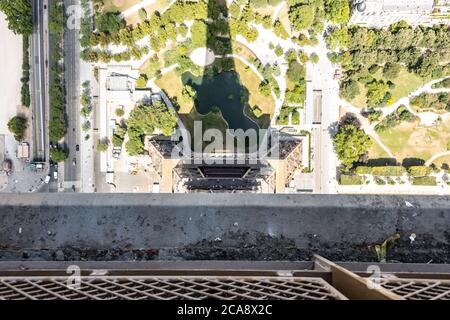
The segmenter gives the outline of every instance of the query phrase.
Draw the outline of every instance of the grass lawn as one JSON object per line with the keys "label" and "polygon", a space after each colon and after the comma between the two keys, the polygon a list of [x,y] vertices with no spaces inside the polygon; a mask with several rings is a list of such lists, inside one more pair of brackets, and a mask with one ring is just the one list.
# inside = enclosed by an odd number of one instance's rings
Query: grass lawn
{"label": "grass lawn", "polygon": [[446,151],[447,149],[447,143],[450,139],[450,120],[433,127],[421,127],[418,122],[412,123],[403,123],[378,135],[385,144],[394,154],[399,161],[401,161],[405,158],[417,158],[427,160],[434,154]]}
{"label": "grass lawn", "polygon": [[[152,12],[157,11],[161,12],[165,7],[167,7],[170,2],[169,0],[155,0],[157,1],[152,4],[148,5],[143,8],[147,11],[147,16],[149,17],[154,13]],[[137,12],[125,18],[128,25],[135,25],[141,22],[141,20],[138,12]]]}
{"label": "grass lawn", "polygon": [[372,159],[385,158],[389,158],[389,156],[384,150],[384,149],[379,146],[377,142],[372,139],[372,146],[369,150],[369,158]]}
{"label": "grass lawn", "polygon": [[444,156],[442,157],[441,157],[437,159],[433,162],[438,168],[441,168],[443,164],[445,164],[449,166],[450,166],[450,156]]}
{"label": "grass lawn", "polygon": [[[175,99],[180,96],[183,88],[183,84],[181,79],[174,70],[163,75],[160,79],[156,80],[156,85],[162,89],[171,99]],[[192,105],[185,105],[181,104],[180,107],[179,113],[190,113],[193,107]]]}
{"label": "grass lawn", "polygon": [[118,11],[122,12],[137,4],[141,2],[141,0],[103,0],[104,5],[103,8],[106,11]]}
{"label": "grass lawn", "polygon": [[240,60],[234,59],[235,67],[240,77],[241,83],[246,87],[249,92],[249,104],[251,108],[258,106],[264,114],[267,114],[270,118],[273,115],[275,107],[275,102],[272,96],[267,97],[261,94],[259,90],[259,85],[261,80],[258,76],[253,70],[249,68],[242,62]]}
{"label": "grass lawn", "polygon": [[[405,68],[402,68],[397,78],[393,80],[396,86],[391,92],[392,96],[391,105],[397,101],[402,98],[408,96],[412,92],[422,86],[425,82],[423,79],[416,75],[407,71]],[[367,108],[366,98],[367,90],[363,84],[359,84],[360,94],[350,101],[351,104],[357,107],[363,108]],[[376,73],[374,74],[374,78],[378,80],[382,79],[382,73],[381,69]]]}
{"label": "grass lawn", "polygon": [[153,78],[155,75],[157,71],[162,69],[164,64],[164,58],[160,56],[162,55],[157,55],[158,59],[156,60],[152,60],[153,57],[151,57],[141,66],[139,70],[140,74],[146,74],[148,78],[149,79]]}

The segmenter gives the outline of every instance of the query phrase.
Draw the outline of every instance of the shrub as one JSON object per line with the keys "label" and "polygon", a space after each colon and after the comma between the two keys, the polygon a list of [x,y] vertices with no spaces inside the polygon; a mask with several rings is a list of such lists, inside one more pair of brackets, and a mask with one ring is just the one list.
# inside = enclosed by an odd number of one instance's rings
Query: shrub
{"label": "shrub", "polygon": [[361,174],[359,175],[368,174],[372,174],[372,169],[373,169],[372,167],[364,166],[358,166],[355,171],[356,174]]}
{"label": "shrub", "polygon": [[448,79],[445,79],[440,82],[433,84],[432,87],[433,89],[442,88],[450,88],[450,78],[446,78]]}
{"label": "shrub", "polygon": [[262,110],[257,106],[255,106],[252,110],[255,117],[260,118],[263,114]]}
{"label": "shrub", "polygon": [[277,46],[275,49],[275,54],[279,57],[283,55],[284,54],[283,50],[281,46]]}
{"label": "shrub", "polygon": [[382,166],[380,167],[376,167],[372,168],[372,174],[375,176],[402,176],[405,172],[406,174],[406,170],[404,167],[400,166]]}
{"label": "shrub", "polygon": [[378,185],[386,185],[386,181],[383,179],[379,177],[375,177],[375,183]]}
{"label": "shrub", "polygon": [[355,175],[344,175],[344,174],[340,176],[340,184],[343,185],[362,185],[364,181],[363,177]]}
{"label": "shrub", "polygon": [[125,113],[125,111],[121,108],[117,108],[115,111],[116,116],[119,117],[123,117]]}
{"label": "shrub", "polygon": [[408,168],[408,174],[413,177],[423,177],[427,176],[431,173],[431,169],[429,167],[425,166],[412,166]]}
{"label": "shrub", "polygon": [[436,177],[431,177],[427,176],[429,177],[414,177],[413,180],[412,184],[414,185],[431,186],[436,186],[437,184]]}
{"label": "shrub", "polygon": [[136,80],[136,87],[139,88],[146,88],[147,86],[147,81],[146,76],[142,75]]}
{"label": "shrub", "polygon": [[106,152],[108,149],[108,143],[107,143],[103,141],[99,141],[97,145],[96,150],[99,152]]}

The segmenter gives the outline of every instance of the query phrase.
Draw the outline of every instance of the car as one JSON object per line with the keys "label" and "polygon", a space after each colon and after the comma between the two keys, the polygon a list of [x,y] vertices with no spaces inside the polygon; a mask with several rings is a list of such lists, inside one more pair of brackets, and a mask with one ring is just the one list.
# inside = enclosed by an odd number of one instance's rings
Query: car
{"label": "car", "polygon": [[78,152],[80,149],[79,145],[76,145],[76,151]]}
{"label": "car", "polygon": [[57,180],[58,178],[58,172],[56,171],[54,171],[53,174],[54,179]]}
{"label": "car", "polygon": [[73,166],[76,166],[76,158],[73,158]]}
{"label": "car", "polygon": [[50,182],[51,176],[49,175],[45,178],[45,182],[44,180],[45,184],[48,184]]}

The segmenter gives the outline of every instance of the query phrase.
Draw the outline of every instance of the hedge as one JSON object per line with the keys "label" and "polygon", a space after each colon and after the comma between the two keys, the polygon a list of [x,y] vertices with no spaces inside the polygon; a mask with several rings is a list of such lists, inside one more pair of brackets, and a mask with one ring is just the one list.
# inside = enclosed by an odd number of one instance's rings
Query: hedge
{"label": "hedge", "polygon": [[355,171],[356,174],[361,174],[359,175],[368,174],[372,174],[372,167],[364,166],[358,166]]}
{"label": "hedge", "polygon": [[355,175],[341,175],[340,178],[340,184],[343,185],[362,185],[364,181],[363,177]]}
{"label": "hedge", "polygon": [[379,167],[373,167],[372,170],[372,175],[377,176],[401,176],[406,173],[406,169],[404,167],[400,166],[383,166]]}
{"label": "hedge", "polygon": [[414,185],[431,186],[437,186],[436,177],[432,177],[428,176],[429,177],[424,176],[426,177],[414,177],[413,180],[412,184]]}
{"label": "hedge", "polygon": [[430,168],[426,166],[412,166],[408,168],[408,174],[413,177],[423,177],[428,176],[431,172],[431,168]]}

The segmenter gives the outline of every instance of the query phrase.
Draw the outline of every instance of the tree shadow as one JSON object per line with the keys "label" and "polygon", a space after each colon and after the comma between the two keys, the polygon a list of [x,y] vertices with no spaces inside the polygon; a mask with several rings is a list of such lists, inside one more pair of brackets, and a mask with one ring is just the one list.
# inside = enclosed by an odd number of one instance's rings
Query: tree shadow
{"label": "tree shadow", "polygon": [[407,168],[413,166],[421,166],[425,165],[425,160],[418,158],[404,158],[402,162],[402,166],[406,167]]}

